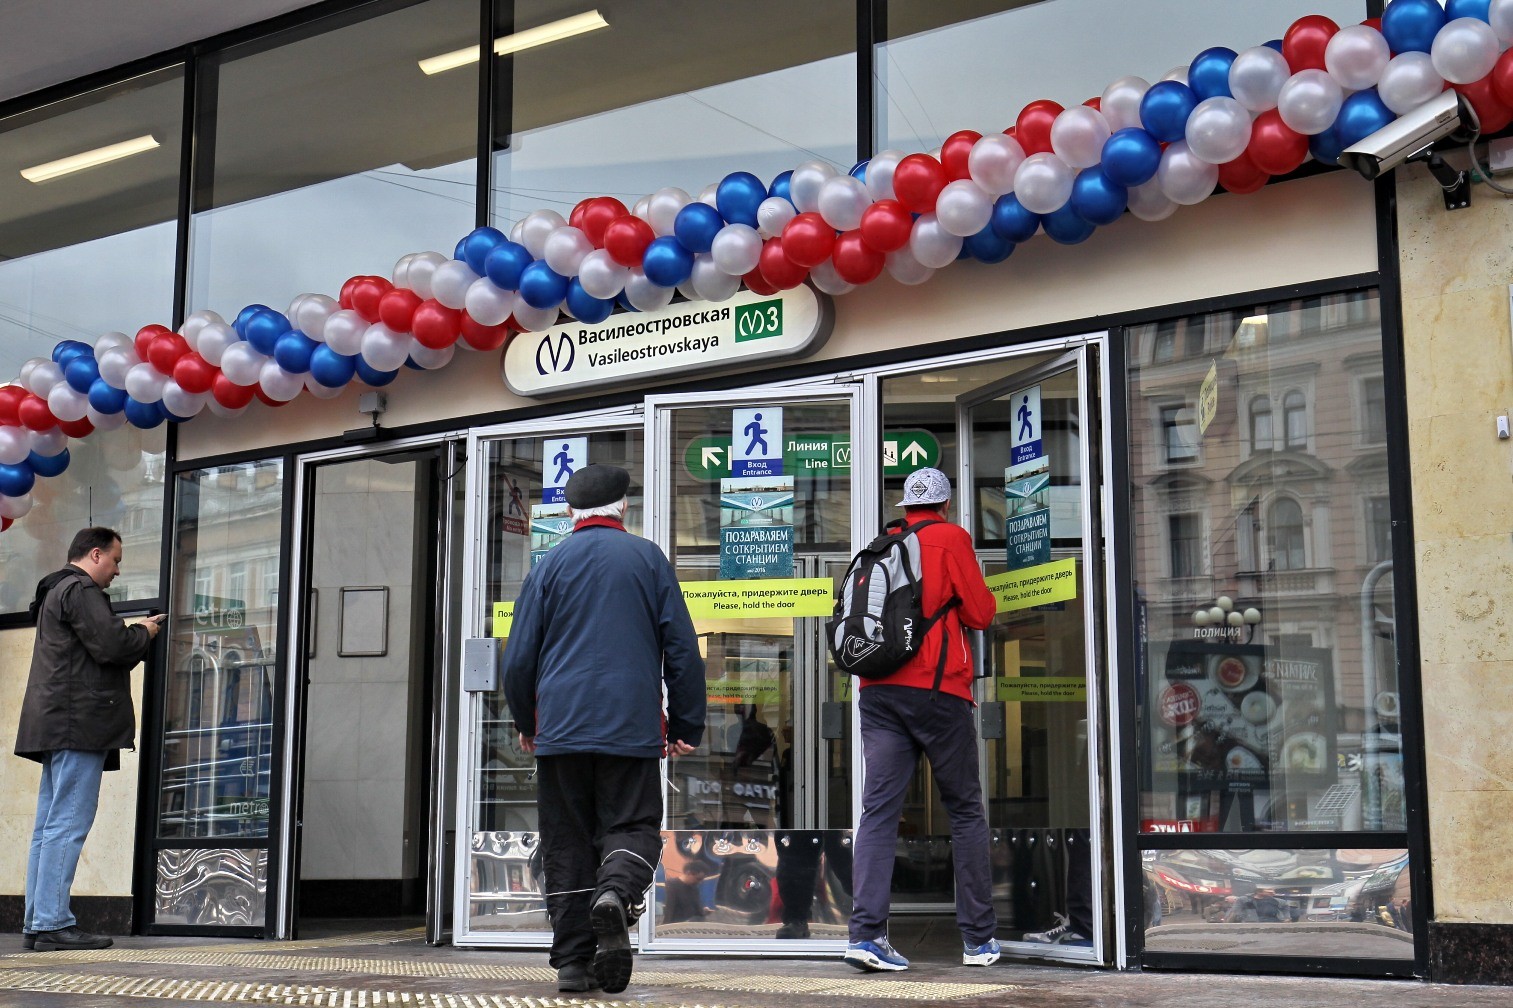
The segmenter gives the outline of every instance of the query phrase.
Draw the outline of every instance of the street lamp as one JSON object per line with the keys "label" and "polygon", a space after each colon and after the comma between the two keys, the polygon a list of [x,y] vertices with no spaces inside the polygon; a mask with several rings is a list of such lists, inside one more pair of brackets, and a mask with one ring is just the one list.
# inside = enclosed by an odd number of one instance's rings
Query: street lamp
{"label": "street lamp", "polygon": [[[1261,620],[1261,612],[1256,607],[1237,608],[1231,596],[1222,595],[1217,598],[1212,606],[1195,610],[1192,619],[1194,625],[1200,628],[1214,627],[1224,639],[1242,643],[1250,643],[1254,635],[1255,628]],[[1242,630],[1245,635],[1241,641]]]}

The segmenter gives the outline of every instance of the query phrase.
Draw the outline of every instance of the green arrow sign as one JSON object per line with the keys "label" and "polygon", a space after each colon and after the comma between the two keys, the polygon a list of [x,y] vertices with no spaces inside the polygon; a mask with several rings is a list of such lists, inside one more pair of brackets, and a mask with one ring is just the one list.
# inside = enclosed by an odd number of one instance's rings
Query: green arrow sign
{"label": "green arrow sign", "polygon": [[[788,434],[783,448],[784,472],[799,478],[850,474],[852,444],[849,435],[820,433],[816,434]],[[921,429],[885,430],[883,444],[883,468],[885,476],[902,476],[924,466],[939,466],[940,444],[932,433]],[[710,435],[693,438],[685,448],[684,465],[689,474],[699,480],[716,481],[729,475],[730,437]]]}
{"label": "green arrow sign", "polygon": [[938,467],[940,460],[940,446],[935,436],[929,432],[921,429],[884,430],[883,441],[883,470],[885,476],[904,476],[922,467]]}

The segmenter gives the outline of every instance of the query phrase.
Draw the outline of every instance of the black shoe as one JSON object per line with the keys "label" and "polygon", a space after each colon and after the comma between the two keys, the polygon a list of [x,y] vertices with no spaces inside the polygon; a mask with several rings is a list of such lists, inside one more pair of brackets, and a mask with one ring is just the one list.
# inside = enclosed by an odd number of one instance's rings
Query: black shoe
{"label": "black shoe", "polygon": [[113,941],[110,937],[87,933],[72,925],[61,929],[39,932],[35,935],[34,950],[39,951],[72,950],[97,950],[112,947]]}
{"label": "black shoe", "polygon": [[591,923],[598,940],[598,949],[592,966],[605,993],[619,993],[627,988],[633,969],[633,959],[628,932],[627,916],[623,902],[615,892],[607,889],[597,897],[590,910]]}
{"label": "black shoe", "polygon": [[807,922],[793,922],[783,924],[777,931],[775,937],[779,939],[806,939],[810,937],[810,930]]}
{"label": "black shoe", "polygon": [[586,992],[599,989],[599,982],[592,965],[587,962],[577,962],[567,964],[558,970],[558,992]]}
{"label": "black shoe", "polygon": [[23,949],[29,951],[35,949],[36,933],[23,931],[22,938]]}

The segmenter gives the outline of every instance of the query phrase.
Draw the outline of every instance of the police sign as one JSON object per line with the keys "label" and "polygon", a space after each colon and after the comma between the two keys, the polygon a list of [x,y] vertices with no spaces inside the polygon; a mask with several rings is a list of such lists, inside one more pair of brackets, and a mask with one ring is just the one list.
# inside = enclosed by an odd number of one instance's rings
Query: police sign
{"label": "police sign", "polygon": [[544,397],[592,386],[631,382],[674,371],[681,375],[768,360],[807,356],[822,347],[832,328],[833,312],[829,299],[805,285],[770,296],[743,290],[724,303],[685,302],[654,311],[617,314],[594,326],[570,320],[542,332],[517,334],[507,346],[502,363],[503,379],[514,393],[529,397]]}

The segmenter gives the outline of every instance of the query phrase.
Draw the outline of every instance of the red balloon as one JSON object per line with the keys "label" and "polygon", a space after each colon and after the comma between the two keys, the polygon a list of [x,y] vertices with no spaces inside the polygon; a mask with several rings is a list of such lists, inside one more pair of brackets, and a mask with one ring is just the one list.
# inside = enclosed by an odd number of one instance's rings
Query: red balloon
{"label": "red balloon", "polygon": [[746,287],[753,292],[762,295],[773,295],[779,289],[766,280],[759,266],[743,277],[743,282]]}
{"label": "red balloon", "polygon": [[356,285],[366,277],[361,276],[354,276],[345,281],[339,290],[338,302],[341,308],[349,310],[353,308],[352,298]]}
{"label": "red balloon", "polygon": [[1513,106],[1513,48],[1500,56],[1489,76],[1494,95],[1504,104]]}
{"label": "red balloon", "polygon": [[973,146],[981,137],[980,133],[970,130],[962,130],[949,136],[942,146],[940,159],[950,181],[969,179],[968,159]]}
{"label": "red balloon", "polygon": [[0,532],[6,531],[13,523],[13,519],[6,517],[0,517]]}
{"label": "red balloon", "polygon": [[861,230],[846,231],[836,239],[832,258],[837,275],[847,282],[859,286],[869,283],[880,275],[885,265],[885,254],[870,246]]}
{"label": "red balloon", "polygon": [[18,404],[18,412],[21,425],[31,430],[40,432],[49,430],[57,426],[58,421],[48,407],[46,401],[34,395],[29,394]]}
{"label": "red balloon", "polygon": [[176,333],[166,331],[157,336],[149,343],[145,359],[158,371],[164,375],[172,375],[177,361],[191,352],[186,340]]}
{"label": "red balloon", "polygon": [[238,409],[249,404],[254,396],[256,386],[240,386],[233,382],[221,372],[217,372],[212,381],[211,394],[219,404],[228,409]]}
{"label": "red balloon", "polygon": [[1042,99],[1030,103],[1022,109],[1016,121],[1014,135],[1027,155],[1036,153],[1053,151],[1050,136],[1052,125],[1059,114],[1064,111],[1063,106],[1053,101]]}
{"label": "red balloon", "polygon": [[418,303],[412,313],[412,331],[416,341],[431,349],[442,349],[455,343],[458,337],[463,312],[456,309],[449,309],[432,298]]}
{"label": "red balloon", "polygon": [[1297,20],[1289,27],[1282,40],[1282,53],[1293,73],[1308,69],[1326,70],[1325,51],[1329,41],[1339,30],[1338,24],[1323,15],[1308,15]]}
{"label": "red balloon", "polygon": [[20,422],[17,410],[19,403],[28,394],[25,388],[17,385],[0,386],[0,425],[9,426],[19,426]]}
{"label": "red balloon", "polygon": [[351,291],[352,308],[369,324],[380,322],[380,303],[384,295],[395,289],[390,281],[378,276],[364,276],[356,278]]}
{"label": "red balloon", "polygon": [[460,312],[460,339],[474,350],[483,351],[495,350],[504,345],[509,338],[512,330],[507,323],[494,326],[482,326],[464,312]]}
{"label": "red balloon", "polygon": [[1253,123],[1251,139],[1245,153],[1259,170],[1271,175],[1285,175],[1297,169],[1308,155],[1308,138],[1287,127],[1276,108],[1260,114]]}
{"label": "red balloon", "polygon": [[1082,104],[1093,109],[1101,112],[1101,96],[1098,96],[1088,99]]}
{"label": "red balloon", "polygon": [[195,394],[199,394],[211,391],[214,378],[219,373],[217,369],[196,352],[191,351],[181,356],[173,366],[172,377],[184,391]]}
{"label": "red balloon", "polygon": [[869,247],[881,253],[893,252],[907,244],[912,230],[913,217],[905,207],[895,199],[884,199],[873,203],[863,212],[860,225],[860,234]]}
{"label": "red balloon", "polygon": [[576,228],[582,229],[582,221],[585,208],[593,198],[585,198],[577,203],[569,214],[568,221],[569,225]]}
{"label": "red balloon", "polygon": [[817,212],[807,212],[796,215],[784,226],[781,237],[783,250],[789,259],[797,265],[806,269],[813,268],[830,257],[836,241],[836,231]]}
{"label": "red balloon", "polygon": [[603,231],[603,247],[614,261],[622,266],[632,267],[641,265],[645,250],[655,237],[653,230],[648,222],[629,214],[623,214],[610,222]]}
{"label": "red balloon", "polygon": [[1450,87],[1466,97],[1477,114],[1483,135],[1489,135],[1501,131],[1513,120],[1513,107],[1501,100],[1497,94],[1493,81],[1496,71],[1495,65],[1493,74],[1467,85],[1451,84]]}
{"label": "red balloon", "polygon": [[759,259],[758,270],[767,281],[777,290],[791,289],[800,285],[808,276],[808,269],[792,261],[784,250],[781,238],[774,238],[765,242]]}
{"label": "red balloon", "polygon": [[605,248],[605,231],[612,222],[628,214],[628,210],[621,201],[612,197],[599,197],[589,200],[584,208],[581,224],[577,225],[596,248]]}
{"label": "red balloon", "polygon": [[417,294],[407,289],[395,288],[386,292],[380,297],[378,305],[379,320],[390,329],[398,333],[411,332],[414,315],[422,300]]}
{"label": "red balloon", "polygon": [[87,437],[94,431],[94,426],[88,417],[73,421],[59,421],[58,428],[71,438],[80,439]]}
{"label": "red balloon", "polygon": [[916,153],[904,157],[895,168],[893,182],[896,199],[908,210],[917,213],[933,212],[937,198],[947,183],[945,168],[938,161],[926,154]]}
{"label": "red balloon", "polygon": [[1373,17],[1362,21],[1360,24],[1380,32],[1382,26],[1380,17]]}
{"label": "red balloon", "polygon": [[1256,192],[1263,188],[1269,179],[1269,175],[1254,164],[1248,154],[1242,154],[1231,162],[1219,166],[1219,182],[1226,191],[1237,194],[1247,194]]}
{"label": "red balloon", "polygon": [[268,395],[260,385],[250,387],[254,396],[268,406],[276,408],[284,406],[288,402],[274,399]]}
{"label": "red balloon", "polygon": [[153,340],[162,335],[172,335],[172,331],[161,325],[151,324],[140,328],[134,339],[134,348],[138,359],[144,361],[148,360],[148,350]]}

